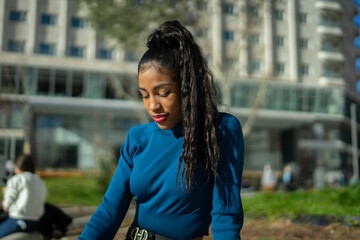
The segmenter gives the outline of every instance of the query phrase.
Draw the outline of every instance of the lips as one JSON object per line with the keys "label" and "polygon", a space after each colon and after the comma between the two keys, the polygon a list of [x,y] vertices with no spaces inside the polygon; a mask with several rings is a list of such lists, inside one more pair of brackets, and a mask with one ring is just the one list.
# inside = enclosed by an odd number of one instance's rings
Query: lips
{"label": "lips", "polygon": [[152,115],[153,118],[156,123],[160,123],[164,121],[165,121],[168,116],[168,114],[162,114],[160,115]]}

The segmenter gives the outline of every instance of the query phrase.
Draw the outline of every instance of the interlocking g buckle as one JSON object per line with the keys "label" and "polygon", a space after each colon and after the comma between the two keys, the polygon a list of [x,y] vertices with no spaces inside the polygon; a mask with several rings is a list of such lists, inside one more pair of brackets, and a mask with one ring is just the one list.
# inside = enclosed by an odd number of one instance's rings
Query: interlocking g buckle
{"label": "interlocking g buckle", "polygon": [[131,232],[131,234],[132,240],[147,240],[149,235],[147,230],[143,229],[138,228],[140,227],[135,227]]}

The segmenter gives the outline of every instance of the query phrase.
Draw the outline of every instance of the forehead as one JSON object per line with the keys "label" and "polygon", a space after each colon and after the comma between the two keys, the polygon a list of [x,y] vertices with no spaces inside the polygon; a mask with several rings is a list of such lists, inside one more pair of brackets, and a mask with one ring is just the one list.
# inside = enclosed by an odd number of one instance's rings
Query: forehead
{"label": "forehead", "polygon": [[152,86],[156,86],[159,84],[167,83],[171,85],[175,83],[170,74],[159,71],[156,67],[152,66],[151,66],[147,68],[146,68],[142,71],[139,72],[138,79],[139,83],[139,87]]}

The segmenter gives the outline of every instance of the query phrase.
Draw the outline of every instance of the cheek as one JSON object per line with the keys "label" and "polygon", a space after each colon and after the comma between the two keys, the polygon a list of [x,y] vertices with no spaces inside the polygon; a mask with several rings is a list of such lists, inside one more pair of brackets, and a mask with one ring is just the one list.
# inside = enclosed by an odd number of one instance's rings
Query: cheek
{"label": "cheek", "polygon": [[148,113],[149,111],[149,105],[148,100],[147,102],[144,98],[143,101],[143,103],[145,108]]}

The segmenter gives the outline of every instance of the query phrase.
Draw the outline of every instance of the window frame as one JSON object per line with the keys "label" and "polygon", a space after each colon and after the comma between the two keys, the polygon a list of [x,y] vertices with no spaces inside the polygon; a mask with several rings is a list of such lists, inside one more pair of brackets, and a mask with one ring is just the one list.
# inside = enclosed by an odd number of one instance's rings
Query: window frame
{"label": "window frame", "polygon": [[77,16],[73,16],[71,19],[71,27],[74,28],[82,28],[80,29],[86,28],[87,22],[85,18]]}
{"label": "window frame", "polygon": [[68,52],[69,54],[68,55],[72,57],[83,58],[85,57],[85,48],[86,47],[73,45],[69,47],[69,52]]}
{"label": "window frame", "polygon": [[224,30],[223,33],[223,38],[225,41],[229,41],[231,42],[235,40],[235,35],[234,31],[226,30]]}
{"label": "window frame", "polygon": [[50,25],[54,26],[57,25],[57,16],[56,14],[42,13],[40,17],[40,21],[42,25]]}
{"label": "window frame", "polygon": [[26,22],[27,20],[27,11],[15,10],[11,10],[9,14],[9,21],[12,22]]}
{"label": "window frame", "polygon": [[39,54],[50,55],[55,55],[56,53],[56,44],[52,43],[44,43],[44,42],[39,44],[38,52]]}
{"label": "window frame", "polygon": [[21,53],[25,52],[25,41],[21,41],[9,39],[8,42],[8,46],[7,50],[10,52],[16,52]]}

